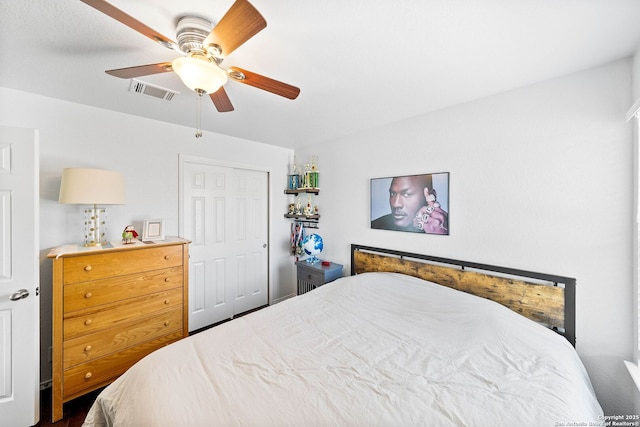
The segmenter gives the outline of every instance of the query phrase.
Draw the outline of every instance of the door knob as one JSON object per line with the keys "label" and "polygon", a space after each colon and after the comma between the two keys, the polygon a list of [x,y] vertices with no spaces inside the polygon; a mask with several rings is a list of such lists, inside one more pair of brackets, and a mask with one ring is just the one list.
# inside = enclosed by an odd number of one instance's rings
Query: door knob
{"label": "door knob", "polygon": [[29,291],[26,289],[21,289],[14,293],[10,296],[10,300],[15,301],[17,301],[25,298],[29,296]]}

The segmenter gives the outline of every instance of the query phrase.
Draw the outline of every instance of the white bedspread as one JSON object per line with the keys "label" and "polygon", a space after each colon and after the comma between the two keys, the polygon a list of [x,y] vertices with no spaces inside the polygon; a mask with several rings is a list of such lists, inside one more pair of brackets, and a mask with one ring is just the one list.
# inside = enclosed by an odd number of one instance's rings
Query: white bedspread
{"label": "white bedspread", "polygon": [[101,392],[84,424],[100,426],[300,426],[553,426],[568,422],[597,422],[602,413],[585,370],[572,346],[563,337],[490,301],[411,277],[392,273],[367,273],[334,281],[313,291],[221,325],[152,353]]}

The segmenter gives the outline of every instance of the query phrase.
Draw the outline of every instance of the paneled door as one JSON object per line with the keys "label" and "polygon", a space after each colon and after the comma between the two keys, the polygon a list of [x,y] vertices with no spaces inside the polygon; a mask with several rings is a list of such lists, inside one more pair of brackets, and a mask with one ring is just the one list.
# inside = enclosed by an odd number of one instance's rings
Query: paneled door
{"label": "paneled door", "polygon": [[39,422],[39,380],[40,376],[39,353],[39,238],[38,234],[39,214],[39,175],[38,136],[37,131],[18,128],[0,127],[0,426],[30,426]]}
{"label": "paneled door", "polygon": [[190,246],[189,299],[189,327],[191,331],[231,318],[235,315],[268,304],[268,172],[216,164],[204,159],[182,158],[182,215],[181,219],[183,236],[192,241]]}

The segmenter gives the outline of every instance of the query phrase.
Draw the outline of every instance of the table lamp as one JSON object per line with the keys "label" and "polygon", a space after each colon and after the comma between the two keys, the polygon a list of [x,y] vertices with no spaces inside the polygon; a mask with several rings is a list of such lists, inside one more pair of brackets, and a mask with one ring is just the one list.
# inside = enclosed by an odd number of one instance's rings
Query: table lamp
{"label": "table lamp", "polygon": [[106,244],[106,209],[97,205],[113,205],[125,203],[124,184],[124,176],[118,172],[99,169],[75,168],[64,168],[62,175],[59,197],[59,202],[65,204],[87,204],[93,206],[84,210],[85,216],[84,220],[85,240],[84,246],[102,246]]}

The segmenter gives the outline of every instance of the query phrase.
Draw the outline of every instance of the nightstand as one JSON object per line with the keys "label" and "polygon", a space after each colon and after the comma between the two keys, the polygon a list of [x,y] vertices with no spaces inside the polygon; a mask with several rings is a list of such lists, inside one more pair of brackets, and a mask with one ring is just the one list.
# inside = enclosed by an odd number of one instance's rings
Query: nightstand
{"label": "nightstand", "polygon": [[321,262],[313,263],[309,263],[305,261],[296,261],[297,271],[297,294],[300,295],[341,277],[342,275],[343,266],[335,263],[331,263],[327,266],[323,266]]}

